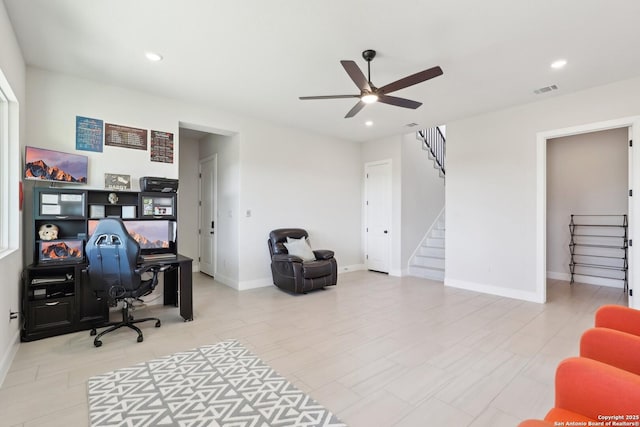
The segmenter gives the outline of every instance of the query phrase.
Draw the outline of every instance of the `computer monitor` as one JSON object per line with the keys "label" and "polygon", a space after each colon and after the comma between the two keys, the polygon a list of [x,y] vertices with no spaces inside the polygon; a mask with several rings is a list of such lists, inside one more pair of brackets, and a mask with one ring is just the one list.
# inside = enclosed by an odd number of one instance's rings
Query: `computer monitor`
{"label": "computer monitor", "polygon": [[[128,232],[140,245],[141,255],[176,253],[176,240],[175,235],[176,231],[175,222],[167,220],[125,220],[123,222]],[[100,220],[89,220],[88,225],[88,233],[91,237]]]}

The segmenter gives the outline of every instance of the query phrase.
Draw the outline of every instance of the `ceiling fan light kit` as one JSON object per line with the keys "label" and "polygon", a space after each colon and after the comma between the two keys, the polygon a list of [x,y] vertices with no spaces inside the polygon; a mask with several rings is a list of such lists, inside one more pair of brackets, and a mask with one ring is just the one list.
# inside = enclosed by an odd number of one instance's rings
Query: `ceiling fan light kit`
{"label": "ceiling fan light kit", "polygon": [[405,108],[416,109],[423,103],[402,98],[387,95],[390,93],[422,82],[444,74],[439,65],[403,78],[379,88],[375,87],[371,82],[371,61],[376,57],[376,50],[368,50],[362,51],[362,57],[367,63],[367,70],[368,72],[366,77],[354,61],[346,60],[340,61],[344,69],[360,91],[360,94],[354,95],[332,95],[299,97],[300,100],[332,99],[359,98],[358,102],[345,116],[346,119],[354,116],[367,104],[378,102]]}

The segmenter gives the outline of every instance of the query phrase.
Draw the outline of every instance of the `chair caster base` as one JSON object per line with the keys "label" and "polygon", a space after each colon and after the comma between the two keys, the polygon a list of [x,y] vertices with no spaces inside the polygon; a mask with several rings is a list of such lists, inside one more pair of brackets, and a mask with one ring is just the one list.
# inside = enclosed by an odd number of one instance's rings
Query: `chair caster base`
{"label": "chair caster base", "polygon": [[100,347],[102,345],[102,341],[96,339],[95,341],[94,339],[94,346],[96,347]]}
{"label": "chair caster base", "polygon": [[143,342],[143,336],[138,336],[137,341],[138,342]]}
{"label": "chair caster base", "polygon": [[155,327],[158,328],[161,326],[161,321],[159,320],[155,323]]}
{"label": "chair caster base", "polygon": [[96,329],[91,329],[90,334],[90,336],[95,336],[97,333]]}

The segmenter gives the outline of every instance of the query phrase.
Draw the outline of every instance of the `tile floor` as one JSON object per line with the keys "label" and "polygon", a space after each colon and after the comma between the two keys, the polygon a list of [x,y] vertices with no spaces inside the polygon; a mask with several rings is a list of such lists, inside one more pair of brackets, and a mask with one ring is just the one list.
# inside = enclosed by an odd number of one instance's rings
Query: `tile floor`
{"label": "tile floor", "polygon": [[150,323],[143,327],[144,343],[135,343],[136,333],[125,330],[105,336],[102,348],[95,348],[87,331],[22,344],[0,389],[0,426],[83,426],[88,424],[86,380],[91,376],[175,352],[235,337],[292,382],[330,409],[351,427],[426,426],[514,427],[524,418],[542,417],[553,403],[553,380],[555,368],[560,359],[578,354],[580,333],[592,325],[595,308],[608,303],[627,304],[622,291],[618,289],[554,281],[548,283],[548,303],[543,305],[444,287],[440,282],[408,277],[400,278],[362,271],[340,275],[338,287],[294,297],[273,287],[237,292],[199,273],[194,276],[194,322],[183,323],[176,309],[152,305],[137,311],[138,317],[151,313],[161,318],[164,324],[158,330]]}

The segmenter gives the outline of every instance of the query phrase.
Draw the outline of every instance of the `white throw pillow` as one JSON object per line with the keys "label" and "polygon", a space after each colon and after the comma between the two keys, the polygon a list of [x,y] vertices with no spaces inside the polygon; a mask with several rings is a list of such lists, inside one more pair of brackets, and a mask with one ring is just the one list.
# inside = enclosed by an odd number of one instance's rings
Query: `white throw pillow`
{"label": "white throw pillow", "polygon": [[294,239],[287,236],[287,241],[284,245],[290,255],[293,255],[299,257],[304,261],[312,261],[316,259],[314,254],[310,246],[307,241],[304,237],[300,239]]}

